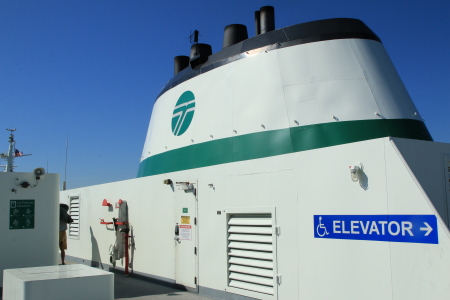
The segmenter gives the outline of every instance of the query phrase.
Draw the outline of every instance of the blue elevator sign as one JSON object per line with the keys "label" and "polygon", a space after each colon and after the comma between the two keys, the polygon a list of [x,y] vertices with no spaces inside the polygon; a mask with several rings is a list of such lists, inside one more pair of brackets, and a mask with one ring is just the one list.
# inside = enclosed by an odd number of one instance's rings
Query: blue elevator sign
{"label": "blue elevator sign", "polygon": [[314,215],[314,238],[365,240],[416,243],[438,244],[438,236],[437,219],[435,215]]}

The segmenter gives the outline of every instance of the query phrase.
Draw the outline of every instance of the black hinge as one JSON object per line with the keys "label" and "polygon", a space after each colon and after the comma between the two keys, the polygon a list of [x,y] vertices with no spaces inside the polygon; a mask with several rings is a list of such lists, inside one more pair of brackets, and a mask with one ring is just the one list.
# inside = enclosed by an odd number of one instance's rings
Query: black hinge
{"label": "black hinge", "polygon": [[197,255],[197,247],[194,247],[194,254]]}
{"label": "black hinge", "polygon": [[197,225],[197,218],[195,216],[194,221],[194,225]]}
{"label": "black hinge", "polygon": [[194,283],[196,286],[197,282],[197,277],[194,277]]}

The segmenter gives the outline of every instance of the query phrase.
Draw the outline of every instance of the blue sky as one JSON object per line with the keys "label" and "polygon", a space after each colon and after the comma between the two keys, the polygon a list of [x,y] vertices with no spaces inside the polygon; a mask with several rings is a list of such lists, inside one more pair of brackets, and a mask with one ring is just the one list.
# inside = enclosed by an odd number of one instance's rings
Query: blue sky
{"label": "blue sky", "polygon": [[61,183],[64,179],[65,149],[67,135],[69,139],[67,174],[67,187],[71,188],[133,178],[136,176],[153,104],[160,90],[173,75],[173,56],[190,54],[189,34],[196,29],[200,31],[200,42],[211,44],[214,52],[221,50],[224,26],[237,23],[247,25],[250,37],[254,35],[253,13],[262,6],[271,5],[275,7],[276,28],[325,18],[346,17],[361,19],[380,37],[435,141],[450,143],[450,102],[446,93],[450,83],[450,23],[449,19],[450,1],[333,1],[329,0],[281,1],[145,1],[141,0],[69,1],[26,0],[20,1],[0,0],[0,152],[7,149],[8,132],[4,128],[16,128],[16,146],[19,150],[34,155],[16,160],[17,172],[28,172],[37,167],[45,167],[49,172],[61,174]]}

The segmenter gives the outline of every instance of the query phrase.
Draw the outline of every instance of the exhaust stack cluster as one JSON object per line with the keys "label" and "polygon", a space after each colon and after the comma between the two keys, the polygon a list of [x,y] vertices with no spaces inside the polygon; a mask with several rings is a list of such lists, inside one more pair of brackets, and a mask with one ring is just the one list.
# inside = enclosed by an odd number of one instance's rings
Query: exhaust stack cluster
{"label": "exhaust stack cluster", "polygon": [[[207,61],[209,56],[212,54],[212,47],[207,44],[194,43],[191,47],[190,56],[178,56],[174,57],[174,75],[176,75],[190,65],[192,69],[201,65]],[[263,34],[275,30],[274,6],[263,6],[259,11],[255,11],[255,35]],[[247,39],[248,37],[247,27],[242,24],[232,24],[225,27],[224,32],[223,44],[222,49],[229,47]]]}

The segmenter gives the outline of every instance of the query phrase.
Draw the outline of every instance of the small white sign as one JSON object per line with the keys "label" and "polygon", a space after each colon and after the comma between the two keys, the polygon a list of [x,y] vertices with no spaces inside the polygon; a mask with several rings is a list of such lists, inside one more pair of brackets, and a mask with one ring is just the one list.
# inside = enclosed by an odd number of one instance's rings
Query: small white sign
{"label": "small white sign", "polygon": [[179,228],[179,236],[180,240],[192,240],[192,226],[190,225],[180,225]]}

